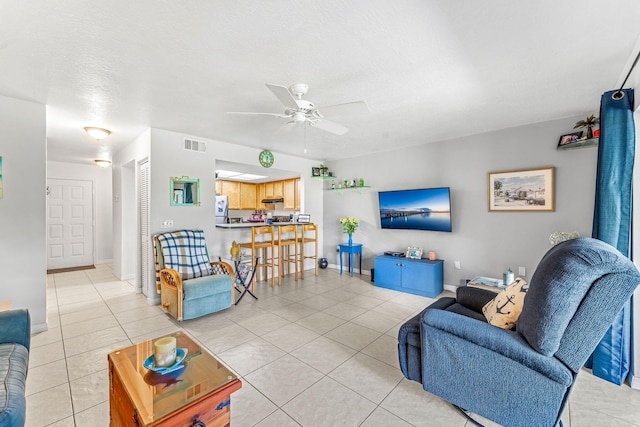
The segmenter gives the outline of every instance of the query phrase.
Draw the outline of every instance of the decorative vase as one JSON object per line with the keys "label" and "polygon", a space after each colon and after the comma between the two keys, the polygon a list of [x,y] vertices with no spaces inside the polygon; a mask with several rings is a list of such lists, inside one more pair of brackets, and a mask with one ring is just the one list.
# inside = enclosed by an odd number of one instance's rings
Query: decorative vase
{"label": "decorative vase", "polygon": [[593,137],[593,130],[591,126],[588,126],[587,128],[587,132],[586,139],[592,139]]}
{"label": "decorative vase", "polygon": [[240,254],[240,248],[236,241],[233,241],[232,244],[230,251],[231,256],[235,258],[237,258]]}
{"label": "decorative vase", "polygon": [[348,245],[351,246],[352,246],[352,233],[348,233]]}

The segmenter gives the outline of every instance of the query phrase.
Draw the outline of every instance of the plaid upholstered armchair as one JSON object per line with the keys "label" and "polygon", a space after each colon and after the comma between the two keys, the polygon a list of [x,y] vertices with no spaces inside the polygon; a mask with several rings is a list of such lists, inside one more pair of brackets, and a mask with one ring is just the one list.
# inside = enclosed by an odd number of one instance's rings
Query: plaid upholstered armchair
{"label": "plaid upholstered armchair", "polygon": [[161,306],[177,320],[185,320],[198,317],[228,308],[233,304],[233,282],[231,276],[233,271],[231,266],[224,262],[210,262],[207,250],[204,234],[202,230],[180,230],[153,235],[155,262],[156,260],[156,281],[157,291],[161,296]]}

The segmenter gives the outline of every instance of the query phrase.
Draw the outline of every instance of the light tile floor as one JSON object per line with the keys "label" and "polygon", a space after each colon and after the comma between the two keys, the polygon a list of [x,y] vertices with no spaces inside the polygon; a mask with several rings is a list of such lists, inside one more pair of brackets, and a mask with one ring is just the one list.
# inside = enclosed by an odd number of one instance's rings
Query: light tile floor
{"label": "light tile floor", "polygon": [[[117,280],[109,265],[100,265],[97,269],[49,275],[47,279],[48,331],[33,335],[27,389],[27,426],[107,426],[109,422],[107,353],[143,340],[157,337],[181,329],[196,339],[242,378],[243,388],[232,395],[231,418],[233,427],[252,426],[472,426],[444,401],[423,391],[420,384],[403,379],[397,363],[396,336],[400,324],[433,301],[428,298],[377,288],[368,281],[368,276],[357,277],[341,276],[334,270],[322,270],[316,278],[310,270],[304,280],[285,279],[281,287],[271,288],[266,281],[256,286],[257,302],[247,294],[239,305],[215,314],[179,323],[169,317],[157,306],[149,306],[144,296],[134,293],[132,283]],[[594,377],[585,371],[579,377],[563,419],[566,426],[640,426],[640,392],[625,386],[619,387]]]}

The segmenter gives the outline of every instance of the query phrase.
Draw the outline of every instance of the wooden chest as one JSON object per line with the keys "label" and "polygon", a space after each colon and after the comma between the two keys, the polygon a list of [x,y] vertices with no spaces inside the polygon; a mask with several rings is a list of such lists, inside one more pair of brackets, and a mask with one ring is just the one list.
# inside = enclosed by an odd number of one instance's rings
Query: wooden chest
{"label": "wooden chest", "polygon": [[220,362],[182,332],[173,334],[177,340],[177,346],[189,350],[181,368],[164,375],[157,374],[143,367],[145,360],[153,351],[153,339],[108,354],[110,388],[110,426],[115,427],[140,426],[207,426],[228,426],[230,422],[230,394],[241,388],[241,381]]}

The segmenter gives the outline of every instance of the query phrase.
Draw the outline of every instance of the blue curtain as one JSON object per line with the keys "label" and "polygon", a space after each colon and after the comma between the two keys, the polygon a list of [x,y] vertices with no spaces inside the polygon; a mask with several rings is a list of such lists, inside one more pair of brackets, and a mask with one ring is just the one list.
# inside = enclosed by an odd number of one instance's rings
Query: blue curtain
{"label": "blue curtain", "polygon": [[[629,257],[631,244],[632,196],[632,183],[635,149],[635,129],[633,116],[634,92],[631,88],[622,91],[624,96],[616,100],[614,96],[618,91],[610,91],[603,94],[601,99],[600,120],[600,135],[598,152],[595,203],[592,236],[616,247],[623,254]],[[612,326],[607,332],[593,353],[586,365],[592,369],[594,375],[616,384],[623,384],[629,372],[631,336],[631,304],[629,300],[625,305]]]}

